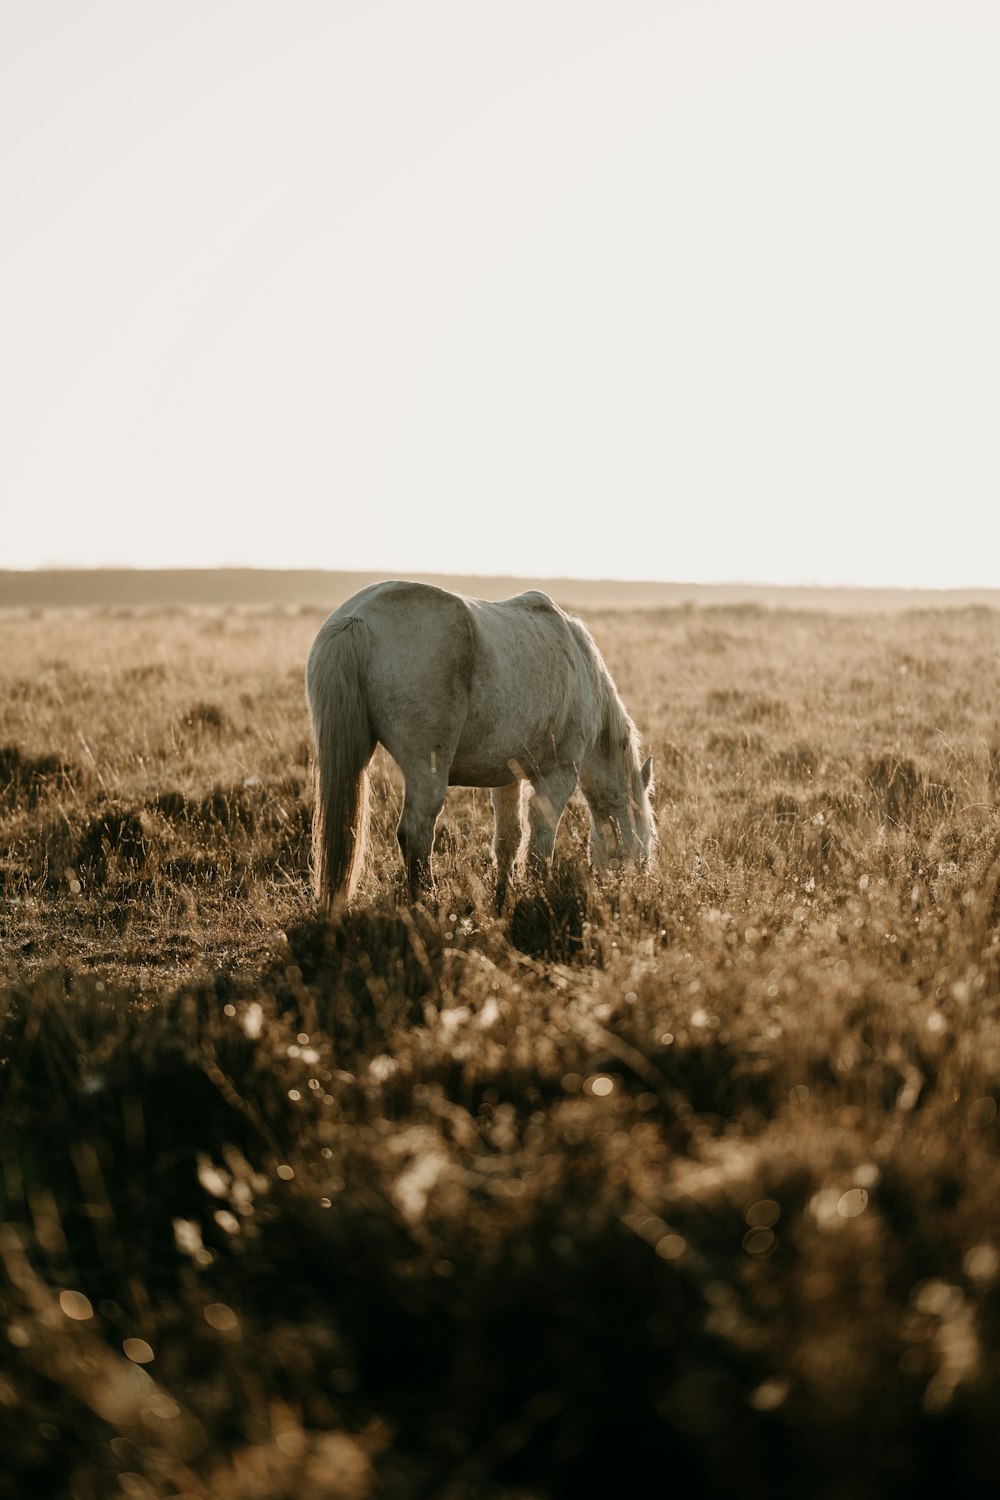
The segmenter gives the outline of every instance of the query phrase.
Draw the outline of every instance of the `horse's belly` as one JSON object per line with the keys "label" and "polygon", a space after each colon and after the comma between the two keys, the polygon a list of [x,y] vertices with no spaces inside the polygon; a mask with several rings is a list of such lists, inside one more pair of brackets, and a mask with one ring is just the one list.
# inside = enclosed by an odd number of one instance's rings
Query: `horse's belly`
{"label": "horse's belly", "polygon": [[473,710],[466,721],[452,760],[449,775],[450,785],[477,787],[494,787],[508,785],[534,769],[523,747],[524,736],[513,733],[505,725],[499,732],[496,725],[483,723],[483,717]]}
{"label": "horse's belly", "polygon": [[449,773],[449,784],[481,788],[505,786],[525,777],[543,776],[562,760],[554,736],[532,725],[520,736],[480,734],[477,726],[467,724],[466,730],[458,744]]}
{"label": "horse's belly", "polygon": [[489,788],[512,784],[518,777],[517,772],[508,765],[490,758],[466,757],[456,757],[451,766],[449,773],[449,785],[482,788]]}

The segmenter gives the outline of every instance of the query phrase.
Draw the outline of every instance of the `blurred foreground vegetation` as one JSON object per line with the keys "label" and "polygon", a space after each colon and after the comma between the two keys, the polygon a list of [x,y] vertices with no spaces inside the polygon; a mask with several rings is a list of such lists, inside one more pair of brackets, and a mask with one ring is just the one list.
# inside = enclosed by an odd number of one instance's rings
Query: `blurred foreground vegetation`
{"label": "blurred foreground vegetation", "polygon": [[493,911],[487,794],[454,792],[441,824],[434,906],[405,906],[392,830],[400,801],[392,766],[378,763],[372,867],[358,908],[337,931],[316,920],[308,893],[308,753],[301,667],[321,611],[0,616],[0,1496],[362,1500],[369,1496],[538,1500],[600,1493],[844,1497],[994,1494],[1000,1465],[1000,1123],[999,616],[985,609],[859,617],[727,608],[595,614],[588,620],[656,759],[661,845],[652,877],[594,883],[585,868],[583,816],[569,809],[551,886]]}

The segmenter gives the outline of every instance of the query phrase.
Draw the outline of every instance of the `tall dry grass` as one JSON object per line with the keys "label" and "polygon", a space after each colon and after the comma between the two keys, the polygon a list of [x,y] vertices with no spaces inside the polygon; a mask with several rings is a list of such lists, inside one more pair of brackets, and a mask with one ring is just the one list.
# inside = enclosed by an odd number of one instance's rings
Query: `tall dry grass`
{"label": "tall dry grass", "polygon": [[0,1496],[484,1497],[634,1493],[650,1471],[680,1495],[992,1495],[997,1477],[1000,1012],[999,617],[986,610],[861,617],[734,608],[595,614],[588,621],[655,755],[661,847],[650,879],[589,879],[582,815],[569,809],[550,886],[493,910],[486,793],[454,792],[439,828],[436,901],[406,906],[393,831],[400,791],[391,765],[375,765],[372,856],[355,913],[336,931],[316,920],[309,895],[306,721],[300,673],[318,612],[210,612],[0,618],[0,877],[4,986],[0,995]]}

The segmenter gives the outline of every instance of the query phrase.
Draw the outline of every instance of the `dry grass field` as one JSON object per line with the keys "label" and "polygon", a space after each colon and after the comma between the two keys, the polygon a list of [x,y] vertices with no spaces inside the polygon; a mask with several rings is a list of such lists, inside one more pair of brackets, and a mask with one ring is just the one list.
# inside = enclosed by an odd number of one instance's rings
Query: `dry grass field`
{"label": "dry grass field", "polygon": [[654,757],[661,843],[650,878],[589,878],[582,811],[570,805],[550,886],[493,910],[487,793],[452,792],[438,835],[436,902],[406,906],[393,831],[400,798],[391,766],[378,763],[371,865],[356,910],[337,931],[318,921],[309,896],[309,755],[302,672],[318,609],[7,613],[0,631],[0,1497],[238,1500],[515,1500],[648,1494],[873,1500],[923,1494],[994,1495],[1000,1466],[1000,615],[988,609],[830,614],[743,606],[588,612],[588,622]]}

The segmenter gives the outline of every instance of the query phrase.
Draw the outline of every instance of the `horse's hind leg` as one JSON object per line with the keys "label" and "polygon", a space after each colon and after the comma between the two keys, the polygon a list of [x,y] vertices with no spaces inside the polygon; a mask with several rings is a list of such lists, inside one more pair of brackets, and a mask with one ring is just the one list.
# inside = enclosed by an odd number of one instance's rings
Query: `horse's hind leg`
{"label": "horse's hind leg", "polygon": [[496,900],[498,908],[502,907],[511,871],[518,854],[523,833],[521,810],[523,783],[518,780],[509,785],[493,788],[491,792],[495,823],[493,849],[496,865]]}
{"label": "horse's hind leg", "polygon": [[411,899],[415,899],[423,889],[432,885],[431,853],[436,822],[444,803],[448,781],[448,767],[437,764],[433,760],[430,764],[407,768],[404,773],[405,779],[404,803],[397,830],[397,836],[404,862]]}
{"label": "horse's hind leg", "polygon": [[532,778],[533,793],[528,804],[528,816],[530,832],[529,847],[529,868],[534,875],[544,875],[551,864],[557,828],[565,807],[577,784],[576,770],[557,768],[544,777]]}

